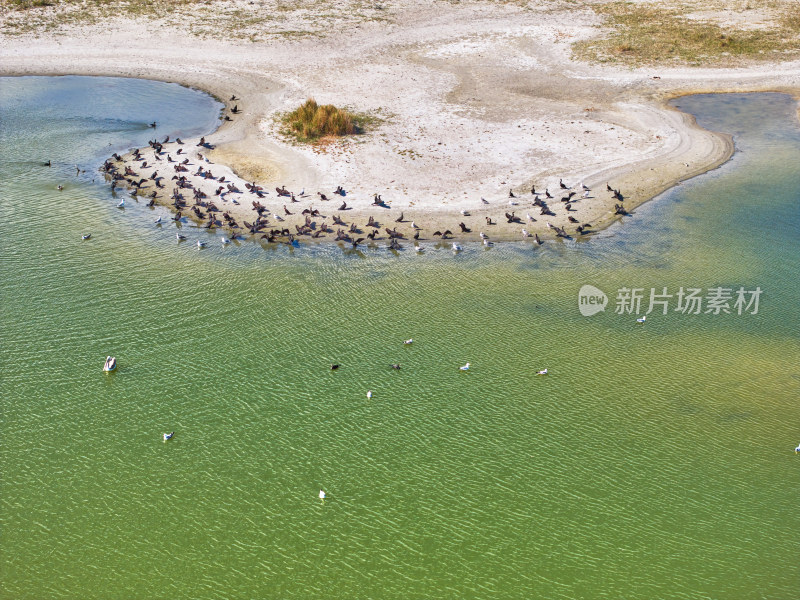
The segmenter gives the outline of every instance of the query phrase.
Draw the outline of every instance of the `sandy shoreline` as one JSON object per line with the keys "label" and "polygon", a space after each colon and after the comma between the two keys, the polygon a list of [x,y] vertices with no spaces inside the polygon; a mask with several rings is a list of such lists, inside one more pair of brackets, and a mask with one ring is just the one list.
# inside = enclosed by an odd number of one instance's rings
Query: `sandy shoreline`
{"label": "sandy shoreline", "polygon": [[[335,237],[334,213],[363,232],[369,215],[384,227],[395,228],[407,238],[413,235],[412,221],[421,227],[420,239],[433,239],[433,232],[449,230],[459,239],[478,239],[481,231],[493,240],[523,239],[523,229],[544,239],[555,236],[548,222],[574,236],[577,225],[590,223],[594,232],[616,220],[616,200],[605,185],[621,190],[627,212],[676,183],[720,165],[733,154],[730,137],[700,129],[691,118],[666,105],[671,97],[698,92],[786,91],[796,96],[800,86],[800,62],[735,69],[671,68],[634,70],[576,63],[569,58],[569,42],[592,34],[592,17],[568,11],[521,12],[511,5],[489,10],[481,3],[452,5],[445,13],[425,4],[411,4],[397,13],[392,24],[366,22],[346,35],[298,40],[275,39],[260,43],[202,40],[171,26],[153,27],[139,21],[76,28],[45,38],[0,36],[0,75],[105,75],[156,79],[196,87],[241,110],[207,139],[216,149],[202,152],[210,163],[196,156],[196,141],[185,140],[193,174],[200,165],[214,173],[217,182],[191,174],[191,180],[241,225],[255,217],[251,202],[256,199],[284,220],[269,219],[271,226],[292,229],[304,222],[303,209],[317,208],[330,231],[321,240]],[[365,112],[380,110],[385,122],[363,136],[319,149],[295,146],[279,138],[274,130],[274,113],[296,107],[307,97]],[[274,192],[281,186],[306,196],[288,204]],[[215,189],[230,182],[245,193],[214,196]],[[243,183],[256,181],[267,193],[260,199],[246,191]],[[538,196],[554,214],[545,215],[532,202]],[[373,207],[373,195],[379,194],[391,209]],[[164,204],[172,190],[170,169],[166,174]],[[570,212],[559,199],[574,191]],[[132,163],[137,179],[151,175]],[[339,185],[349,192],[344,198],[332,194]],[[155,188],[148,182],[140,192],[146,196]],[[506,213],[514,213],[519,222],[507,223]],[[335,211],[344,200],[352,210]],[[472,231],[461,234],[460,222]],[[294,215],[283,213],[284,202]],[[150,165],[158,161],[144,153]]]}

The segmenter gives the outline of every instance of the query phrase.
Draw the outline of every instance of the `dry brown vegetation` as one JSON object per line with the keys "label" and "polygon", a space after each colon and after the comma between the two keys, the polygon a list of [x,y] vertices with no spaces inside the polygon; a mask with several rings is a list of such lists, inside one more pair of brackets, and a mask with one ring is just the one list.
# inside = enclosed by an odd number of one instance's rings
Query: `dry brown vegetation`
{"label": "dry brown vegetation", "polygon": [[675,63],[692,65],[731,64],[747,60],[776,60],[796,58],[800,53],[800,4],[793,0],[753,0],[745,3],[693,2],[649,3],[615,2],[593,5],[593,10],[604,18],[601,38],[575,43],[574,53],[577,58],[597,62],[615,62],[633,65]]}
{"label": "dry brown vegetation", "polygon": [[243,2],[235,0],[0,0],[1,29],[3,33],[11,35],[52,32],[66,26],[77,26],[105,21],[120,17],[161,21],[167,25],[188,31],[193,35],[204,38],[238,39],[256,42],[278,37],[289,38],[308,36],[323,36],[335,30],[344,30],[359,23],[390,20],[391,11],[381,4],[363,0],[303,0],[287,3],[283,0],[260,0],[256,2]]}
{"label": "dry brown vegetation", "polygon": [[300,142],[315,142],[325,138],[333,138],[356,134],[363,133],[366,124],[375,120],[375,118],[364,115],[355,114],[347,110],[338,108],[332,105],[320,105],[311,97],[295,110],[282,116],[280,129],[281,133]]}

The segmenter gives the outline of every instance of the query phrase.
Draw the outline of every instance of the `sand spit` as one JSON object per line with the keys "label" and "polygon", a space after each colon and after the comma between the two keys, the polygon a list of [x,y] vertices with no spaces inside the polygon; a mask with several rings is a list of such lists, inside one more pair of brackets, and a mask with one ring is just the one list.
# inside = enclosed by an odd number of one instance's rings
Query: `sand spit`
{"label": "sand spit", "polygon": [[[391,8],[391,19],[361,22],[323,35],[272,38],[256,42],[197,38],[179,24],[124,20],[88,26],[70,26],[45,37],[0,37],[0,74],[67,74],[120,76],[172,81],[203,89],[225,102],[229,120],[207,138],[213,149],[196,146],[197,140],[186,140],[187,179],[240,225],[254,220],[253,199],[270,211],[269,227],[294,229],[305,224],[304,210],[319,210],[311,235],[325,222],[330,231],[316,239],[333,239],[341,227],[333,223],[333,214],[364,232],[369,216],[380,222],[383,237],[387,226],[411,238],[418,224],[421,239],[431,239],[435,231],[451,230],[458,239],[523,239],[523,229],[544,238],[553,237],[556,226],[575,238],[578,225],[590,223],[594,232],[619,218],[614,207],[621,202],[606,187],[621,190],[627,212],[675,183],[722,164],[734,151],[730,137],[699,129],[691,118],[667,107],[667,99],[684,93],[775,90],[796,93],[800,88],[800,63],[763,64],[737,69],[670,68],[636,70],[578,63],[570,59],[570,42],[593,36],[596,16],[582,9],[471,3],[430,5],[411,2]],[[382,122],[362,136],[318,147],[299,146],[276,135],[275,115],[294,108],[308,97],[380,116]],[[163,186],[157,201],[169,206],[174,186],[176,148],[167,143],[158,162],[151,147],[141,153],[148,167],[126,155],[126,163],[144,183],[139,194],[146,196],[157,190],[150,176],[158,163]],[[277,195],[275,188],[284,187],[295,194],[295,203]],[[247,191],[245,182],[263,187],[263,199]],[[214,194],[218,187],[230,184],[243,192]],[[198,167],[211,171],[215,180],[197,174]],[[536,200],[545,201],[551,214],[543,214]],[[378,194],[389,208],[372,206]],[[561,199],[573,192],[569,209]],[[194,201],[193,190],[187,197],[189,211]],[[170,132],[155,131],[159,142]],[[347,196],[333,195],[340,185]],[[509,223],[505,212],[520,219]],[[336,210],[345,200],[349,210]]]}

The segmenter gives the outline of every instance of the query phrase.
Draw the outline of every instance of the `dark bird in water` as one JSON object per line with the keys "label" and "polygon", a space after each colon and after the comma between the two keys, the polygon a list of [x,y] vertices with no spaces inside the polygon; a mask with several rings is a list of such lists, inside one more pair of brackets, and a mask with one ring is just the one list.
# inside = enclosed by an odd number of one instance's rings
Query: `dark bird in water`
{"label": "dark bird in water", "polygon": [[155,121],[153,123],[149,124],[148,128],[149,127],[152,128],[156,128],[157,125]]}
{"label": "dark bird in water", "polygon": [[49,161],[44,162],[42,166],[45,166],[50,167],[51,165],[51,160],[47,160]]}
{"label": "dark bird in water", "polygon": [[391,364],[391,368],[395,370],[400,370],[401,366],[400,364]]}
{"label": "dark bird in water", "polygon": [[339,364],[331,364],[330,369],[333,370],[337,370],[339,368]]}
{"label": "dark bird in water", "polygon": [[360,238],[358,238],[352,242],[352,247],[355,248],[365,240],[364,236]]}

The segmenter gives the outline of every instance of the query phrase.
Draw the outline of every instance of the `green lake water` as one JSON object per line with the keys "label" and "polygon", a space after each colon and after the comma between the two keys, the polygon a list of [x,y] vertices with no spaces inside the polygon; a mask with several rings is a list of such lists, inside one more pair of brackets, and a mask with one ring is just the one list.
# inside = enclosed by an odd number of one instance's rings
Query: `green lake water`
{"label": "green lake water", "polygon": [[[734,134],[738,153],[720,168],[676,187],[591,240],[468,247],[459,254],[430,245],[424,255],[378,247],[350,253],[334,245],[269,246],[241,238],[225,249],[217,235],[182,224],[189,241],[179,244],[166,211],[114,195],[96,170],[107,155],[168,134],[189,138],[213,131],[221,106],[198,91],[138,79],[0,78],[0,275],[2,282],[0,466],[0,598],[294,598],[793,599],[800,593],[798,493],[800,489],[800,335],[800,132],[794,100],[782,94],[695,96],[674,101],[704,127]],[[730,313],[685,314],[675,310],[679,288],[731,289]],[[609,296],[606,310],[588,318],[579,312],[578,290],[589,283]],[[614,312],[621,287],[644,289],[640,314]],[[738,290],[761,290],[759,306],[738,314],[733,302]],[[665,316],[659,306],[637,325],[648,306],[651,288],[673,294]],[[119,360],[115,374],[100,371],[109,353]]]}

